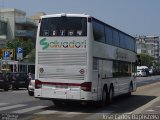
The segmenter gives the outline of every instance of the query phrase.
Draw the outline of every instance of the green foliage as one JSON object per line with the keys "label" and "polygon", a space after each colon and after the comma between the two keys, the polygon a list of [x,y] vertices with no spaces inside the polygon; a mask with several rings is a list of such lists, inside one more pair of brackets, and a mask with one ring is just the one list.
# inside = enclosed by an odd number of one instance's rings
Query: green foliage
{"label": "green foliage", "polygon": [[156,63],[155,62],[154,67],[160,67],[160,62]]}
{"label": "green foliage", "polygon": [[154,58],[147,54],[138,54],[140,55],[141,63],[142,66],[148,66],[148,67],[152,66],[152,61],[153,63]]}
{"label": "green foliage", "polygon": [[[18,47],[22,47],[23,49],[23,57],[24,57],[30,53],[34,47],[33,43],[29,40],[27,41],[21,40],[23,39],[13,39],[15,40],[11,40],[7,42],[6,47],[9,49],[14,49],[15,53],[16,53],[17,46]],[[16,54],[15,57],[16,59]]]}
{"label": "green foliage", "polygon": [[33,49],[32,50],[29,55],[29,58],[30,62],[35,62],[35,48]]}

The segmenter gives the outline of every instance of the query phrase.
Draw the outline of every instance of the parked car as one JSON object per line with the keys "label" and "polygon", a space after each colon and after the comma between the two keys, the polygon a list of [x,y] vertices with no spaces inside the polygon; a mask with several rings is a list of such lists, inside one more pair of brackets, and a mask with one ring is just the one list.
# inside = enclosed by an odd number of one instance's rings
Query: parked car
{"label": "parked car", "polygon": [[142,77],[150,75],[149,74],[149,70],[147,66],[137,66],[137,76],[141,76]]}
{"label": "parked car", "polygon": [[0,73],[0,89],[4,89],[4,91],[8,91],[10,87],[10,83],[8,79],[7,79],[5,75],[6,74]]}
{"label": "parked car", "polygon": [[149,74],[152,75],[153,75],[153,69],[149,69]]}
{"label": "parked car", "polygon": [[30,96],[34,96],[35,83],[35,79],[31,79],[28,86],[28,93]]}
{"label": "parked car", "polygon": [[28,88],[29,80],[27,73],[21,72],[16,72],[14,73],[8,73],[6,74],[7,78],[10,82],[13,90],[14,89],[17,88],[15,89],[24,88]]}
{"label": "parked car", "polygon": [[144,69],[138,69],[137,72],[137,76],[143,77],[146,76],[146,73]]}

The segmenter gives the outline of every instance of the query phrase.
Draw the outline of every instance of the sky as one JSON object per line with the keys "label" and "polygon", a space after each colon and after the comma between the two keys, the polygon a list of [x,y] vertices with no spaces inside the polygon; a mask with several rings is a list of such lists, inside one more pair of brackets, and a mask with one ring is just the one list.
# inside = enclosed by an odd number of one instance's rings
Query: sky
{"label": "sky", "polygon": [[140,35],[140,36],[144,35],[153,36],[151,35],[160,36],[160,13],[159,15],[160,7],[160,0],[0,0],[0,8],[14,8],[19,9],[26,12],[27,16],[31,16],[38,12],[45,12],[46,14],[65,13],[83,13],[88,14],[104,22],[133,36]]}

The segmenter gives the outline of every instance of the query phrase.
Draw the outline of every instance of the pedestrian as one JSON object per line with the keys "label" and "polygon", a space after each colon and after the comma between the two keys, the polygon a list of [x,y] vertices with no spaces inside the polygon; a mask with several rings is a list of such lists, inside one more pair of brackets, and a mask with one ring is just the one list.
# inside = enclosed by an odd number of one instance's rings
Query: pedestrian
{"label": "pedestrian", "polygon": [[149,75],[149,69],[146,68],[145,70],[147,78]]}

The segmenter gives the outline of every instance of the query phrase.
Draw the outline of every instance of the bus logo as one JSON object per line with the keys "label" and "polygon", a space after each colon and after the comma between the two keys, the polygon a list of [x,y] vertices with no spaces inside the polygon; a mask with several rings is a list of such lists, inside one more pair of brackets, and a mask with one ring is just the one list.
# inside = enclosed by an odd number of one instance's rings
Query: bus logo
{"label": "bus logo", "polygon": [[86,48],[86,40],[82,41],[73,40],[71,41],[60,41],[56,40],[49,42],[48,43],[46,38],[44,38],[40,40],[40,45],[44,46],[42,48],[43,50],[49,48]]}
{"label": "bus logo", "polygon": [[43,49],[42,47],[43,50],[48,48],[49,47],[49,43],[47,41],[46,43],[46,38],[44,38],[40,40],[40,45],[43,45]]}

